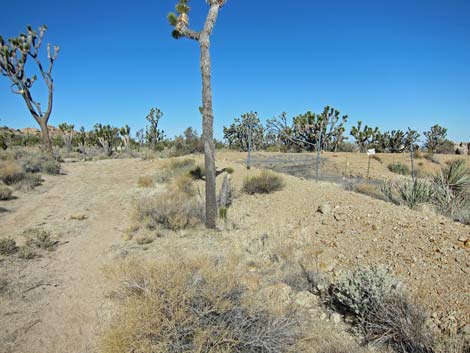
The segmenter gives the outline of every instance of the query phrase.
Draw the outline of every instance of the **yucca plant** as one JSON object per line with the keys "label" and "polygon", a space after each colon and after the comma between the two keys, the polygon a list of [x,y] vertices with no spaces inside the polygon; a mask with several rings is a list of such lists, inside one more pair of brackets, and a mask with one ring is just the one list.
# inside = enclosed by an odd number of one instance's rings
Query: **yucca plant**
{"label": "yucca plant", "polygon": [[425,180],[419,179],[415,179],[411,181],[402,182],[397,184],[397,188],[398,192],[403,204],[407,205],[411,209],[415,209],[419,204],[429,202],[431,199],[431,189],[429,185]]}
{"label": "yucca plant", "polygon": [[465,160],[455,160],[448,163],[446,167],[441,168],[440,173],[434,177],[434,183],[442,187],[446,187],[455,192],[461,192],[470,187],[470,172],[465,165]]}

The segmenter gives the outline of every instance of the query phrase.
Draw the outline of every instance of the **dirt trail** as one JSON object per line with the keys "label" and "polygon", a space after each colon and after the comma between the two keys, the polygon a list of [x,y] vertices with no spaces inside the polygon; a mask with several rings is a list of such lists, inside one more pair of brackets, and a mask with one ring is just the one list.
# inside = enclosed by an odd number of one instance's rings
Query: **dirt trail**
{"label": "dirt trail", "polygon": [[[37,260],[22,262],[24,266],[17,266],[17,288],[12,289],[15,293],[0,306],[0,352],[45,353],[77,353],[93,351],[93,345],[99,322],[100,307],[106,294],[101,271],[102,266],[110,255],[110,248],[120,243],[120,236],[127,226],[132,188],[136,185],[137,178],[148,163],[136,160],[107,160],[94,163],[65,164],[63,168],[66,175],[47,178],[41,192],[25,195],[8,204],[9,208],[13,207],[13,211],[0,216],[1,235],[16,234],[30,227],[45,227],[60,235],[61,246]],[[69,219],[74,214],[84,214],[89,218],[81,221]]]}

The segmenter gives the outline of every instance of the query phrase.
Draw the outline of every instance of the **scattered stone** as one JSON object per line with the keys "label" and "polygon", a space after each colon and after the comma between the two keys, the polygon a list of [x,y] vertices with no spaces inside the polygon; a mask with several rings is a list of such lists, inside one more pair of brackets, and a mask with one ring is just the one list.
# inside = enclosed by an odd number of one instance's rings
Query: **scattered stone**
{"label": "scattered stone", "polygon": [[318,212],[325,215],[330,214],[332,210],[331,206],[329,204],[325,203],[325,204],[320,205],[317,210],[317,212]]}
{"label": "scattered stone", "polygon": [[459,332],[463,335],[467,337],[470,337],[470,324],[468,324],[466,325],[461,328],[460,328]]}
{"label": "scattered stone", "polygon": [[339,324],[341,321],[341,315],[337,313],[333,313],[332,315],[331,313],[330,320],[335,324]]}
{"label": "scattered stone", "polygon": [[302,308],[307,308],[309,309],[318,305],[318,297],[311,293],[306,291],[301,291],[296,294],[293,300],[294,304]]}

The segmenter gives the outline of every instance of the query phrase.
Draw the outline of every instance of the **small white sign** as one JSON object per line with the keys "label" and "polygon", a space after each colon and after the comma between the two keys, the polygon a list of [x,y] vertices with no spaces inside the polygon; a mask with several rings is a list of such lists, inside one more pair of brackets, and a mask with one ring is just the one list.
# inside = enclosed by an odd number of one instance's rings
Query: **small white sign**
{"label": "small white sign", "polygon": [[369,149],[368,148],[367,153],[368,156],[373,155],[376,153],[375,149]]}

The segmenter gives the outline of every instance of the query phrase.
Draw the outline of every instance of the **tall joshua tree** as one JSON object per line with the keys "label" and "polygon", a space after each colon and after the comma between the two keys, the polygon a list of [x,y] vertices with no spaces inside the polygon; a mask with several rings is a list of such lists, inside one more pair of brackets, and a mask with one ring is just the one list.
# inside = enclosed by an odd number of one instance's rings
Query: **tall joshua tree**
{"label": "tall joshua tree", "polygon": [[[45,25],[39,28],[38,32],[34,31],[31,26],[27,26],[27,34],[21,33],[18,37],[10,38],[7,44],[0,35],[0,70],[2,75],[8,77],[11,82],[11,91],[22,96],[29,110],[33,117],[39,125],[41,130],[44,147],[47,152],[52,153],[52,147],[47,126],[52,111],[54,84],[52,76],[52,69],[59,52],[59,47],[55,46],[47,45],[47,54],[48,68],[44,67],[39,57],[39,50],[43,41],[44,34],[47,28]],[[48,99],[46,111],[42,109],[40,102],[34,100],[31,94],[31,88],[37,79],[36,75],[28,76],[25,71],[28,57],[36,63],[38,70],[48,89]]]}
{"label": "tall joshua tree", "polygon": [[210,44],[210,37],[216,22],[219,11],[227,0],[206,0],[210,7],[202,30],[198,32],[189,28],[189,0],[178,0],[176,7],[176,13],[169,13],[168,18],[170,25],[174,27],[172,34],[175,39],[184,37],[195,40],[199,43],[200,51],[200,65],[202,76],[202,95],[203,135],[205,158],[206,184],[206,228],[216,228],[217,211],[216,188],[215,149],[213,135],[213,115],[212,98],[211,75]]}

